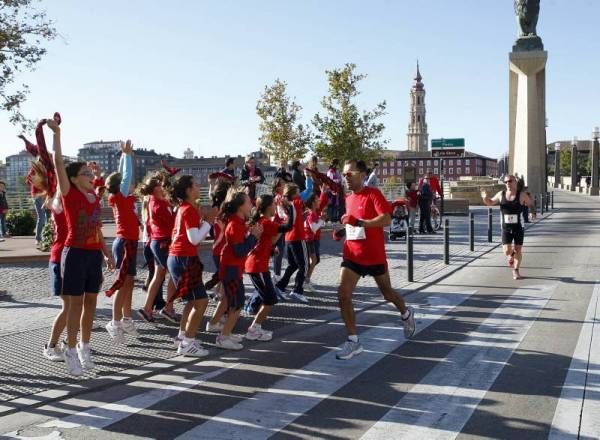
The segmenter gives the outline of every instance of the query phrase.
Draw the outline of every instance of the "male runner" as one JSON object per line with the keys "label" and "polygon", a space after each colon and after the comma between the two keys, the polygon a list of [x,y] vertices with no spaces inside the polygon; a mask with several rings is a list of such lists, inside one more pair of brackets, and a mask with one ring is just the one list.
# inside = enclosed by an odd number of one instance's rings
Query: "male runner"
{"label": "male runner", "polygon": [[[352,299],[353,292],[360,278],[368,275],[374,277],[381,293],[387,301],[393,303],[400,312],[406,338],[412,337],[416,329],[413,307],[407,307],[402,297],[393,290],[388,271],[383,228],[391,223],[390,205],[378,188],[363,187],[367,171],[366,164],[362,161],[351,160],[346,162],[342,173],[347,186],[353,193],[346,198],[346,213],[340,220],[345,226],[345,237],[338,295],[341,313],[349,337],[335,357],[339,359],[348,359],[362,352],[363,348],[358,339],[355,316]],[[340,240],[344,231],[338,231],[335,236]]]}

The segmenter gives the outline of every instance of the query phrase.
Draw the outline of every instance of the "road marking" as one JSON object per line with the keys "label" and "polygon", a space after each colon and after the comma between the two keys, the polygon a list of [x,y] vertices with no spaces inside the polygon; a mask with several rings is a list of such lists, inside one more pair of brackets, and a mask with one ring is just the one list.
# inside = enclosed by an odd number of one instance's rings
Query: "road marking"
{"label": "road marking", "polygon": [[[348,361],[336,360],[333,352],[326,353],[298,370],[293,371],[285,378],[277,382],[269,389],[243,401],[176,438],[182,440],[202,438],[223,439],[242,438],[246,440],[266,439],[283,428],[361,374],[388,354],[405,343],[403,332],[396,324],[384,323],[360,334],[360,338],[366,350],[360,355]],[[422,331],[475,293],[475,291],[454,293],[437,293],[428,297],[429,304],[419,305],[418,314],[418,332]]]}
{"label": "road marking", "polygon": [[593,290],[568,372],[563,385],[561,395],[557,404],[551,430],[548,438],[553,440],[579,438],[585,439],[589,438],[596,439],[600,438],[600,282],[596,282]]}
{"label": "road marking", "polygon": [[[445,359],[441,361],[390,410],[363,435],[362,440],[387,438],[392,439],[453,439],[458,435],[509,359],[513,352],[519,345],[555,290],[555,286],[529,286],[525,289],[519,289],[479,326],[477,330],[469,334],[467,340],[451,351]],[[493,341],[486,342],[481,340],[492,337]]]}

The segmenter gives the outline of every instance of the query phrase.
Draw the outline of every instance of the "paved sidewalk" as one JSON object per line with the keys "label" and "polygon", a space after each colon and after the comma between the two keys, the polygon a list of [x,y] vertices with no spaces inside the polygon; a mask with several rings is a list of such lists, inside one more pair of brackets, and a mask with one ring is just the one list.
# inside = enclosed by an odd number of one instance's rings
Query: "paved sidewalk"
{"label": "paved sidewalk", "polygon": [[[110,318],[111,300],[99,295],[97,318],[92,340],[97,368],[80,380],[75,380],[66,375],[64,365],[50,363],[41,356],[41,349],[48,336],[52,320],[60,306],[59,300],[48,295],[49,278],[45,263],[3,263],[0,267],[0,290],[6,292],[0,299],[0,339],[5,355],[0,360],[0,370],[4,372],[0,382],[0,411],[13,411],[25,405],[43,401],[62,393],[78,393],[85,389],[102,387],[116,380],[131,380],[147,371],[145,365],[158,362],[158,368],[168,369],[172,367],[168,360],[177,356],[169,339],[178,331],[175,326],[159,321],[155,325],[137,322],[141,335],[137,340],[131,340],[128,346],[114,346],[103,327]],[[451,265],[445,265],[442,260],[443,245],[441,233],[436,236],[415,236],[415,283],[407,283],[406,274],[404,241],[387,244],[393,286],[402,291],[414,291],[442,279],[471,261],[488,252],[499,244],[497,210],[495,210],[494,243],[487,243],[487,211],[480,209],[476,211],[477,227],[475,252],[470,252],[468,246],[468,218],[450,218],[451,236]],[[325,236],[323,240],[323,258],[313,277],[317,292],[309,296],[311,304],[284,303],[277,306],[266,327],[275,331],[276,337],[295,332],[307,325],[326,322],[339,317],[336,294],[340,257],[340,244]],[[368,278],[361,280],[355,296],[356,309],[370,308],[382,302],[373,280]],[[146,275],[145,269],[139,269],[134,297],[134,307],[140,306],[144,297],[140,282]],[[198,338],[209,347],[214,344],[214,336],[202,332]],[[235,330],[242,333],[251,320],[243,317]],[[246,281],[246,292],[252,292],[252,287]],[[202,261],[211,262],[206,251]],[[106,285],[114,275],[106,274]],[[210,262],[206,269],[211,272]],[[208,313],[212,312],[212,303]]]}

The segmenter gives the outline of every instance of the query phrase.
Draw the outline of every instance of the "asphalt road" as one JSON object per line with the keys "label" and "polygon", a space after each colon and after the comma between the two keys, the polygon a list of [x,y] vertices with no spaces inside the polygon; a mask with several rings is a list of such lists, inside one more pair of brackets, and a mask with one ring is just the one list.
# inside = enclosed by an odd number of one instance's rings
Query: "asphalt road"
{"label": "asphalt road", "polygon": [[373,301],[363,304],[358,316],[360,336],[366,352],[348,361],[336,361],[335,349],[344,339],[343,327],[335,311],[317,322],[295,322],[298,331],[282,332],[273,342],[248,344],[248,349],[235,353],[214,351],[209,359],[192,362],[177,358],[138,368],[139,380],[121,380],[118,373],[100,389],[61,399],[44,404],[43,397],[32,398],[32,407],[0,418],[0,431],[6,438],[59,438],[256,439],[270,438],[387,439],[497,438],[510,439],[596,439],[600,437],[600,285],[598,279],[600,260],[600,203],[582,196],[559,192],[556,199],[559,210],[527,231],[522,281],[514,281],[499,249],[485,255],[429,288],[404,294],[417,311],[418,333],[412,341],[404,340],[398,316],[388,305]]}

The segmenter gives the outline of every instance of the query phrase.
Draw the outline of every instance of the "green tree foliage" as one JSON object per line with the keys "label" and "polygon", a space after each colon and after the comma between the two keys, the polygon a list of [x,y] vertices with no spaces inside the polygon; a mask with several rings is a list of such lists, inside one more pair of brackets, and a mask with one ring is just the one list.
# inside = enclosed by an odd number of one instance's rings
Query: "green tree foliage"
{"label": "green tree foliage", "polygon": [[297,122],[301,108],[287,93],[287,83],[277,79],[273,85],[266,86],[256,106],[256,110],[260,120],[259,128],[261,133],[259,140],[265,153],[274,157],[278,160],[284,160],[288,162],[294,160],[302,159],[308,151],[313,137],[307,127]]}
{"label": "green tree foliage", "polygon": [[313,150],[319,156],[329,161],[336,159],[343,161],[347,159],[359,159],[370,161],[380,157],[387,143],[382,137],[385,128],[384,124],[377,120],[386,113],[386,101],[381,102],[371,111],[360,111],[355,100],[359,94],[358,83],[367,76],[355,73],[356,65],[347,63],[344,68],[326,71],[329,88],[329,94],[322,99],[321,104],[325,114],[316,114],[312,121],[317,131],[316,140]]}
{"label": "green tree foliage", "polygon": [[[584,152],[578,151],[577,158],[577,173],[583,176],[591,175],[591,154],[588,152]],[[570,148],[566,149],[560,149],[560,166],[561,176],[566,177],[571,175],[571,158],[572,154]]]}
{"label": "green tree foliage", "polygon": [[24,129],[30,124],[21,112],[21,105],[26,99],[28,92],[28,86],[23,84],[19,87],[11,87],[19,73],[25,70],[31,71],[46,53],[46,49],[42,46],[42,42],[51,40],[56,37],[56,31],[43,10],[36,9],[33,4],[38,2],[35,0],[0,0],[0,109],[10,113],[9,121],[14,124],[20,124]]}
{"label": "green tree foliage", "polygon": [[34,229],[36,222],[32,211],[28,210],[14,210],[10,209],[6,216],[6,222],[9,233],[14,236],[29,236],[34,235]]}

